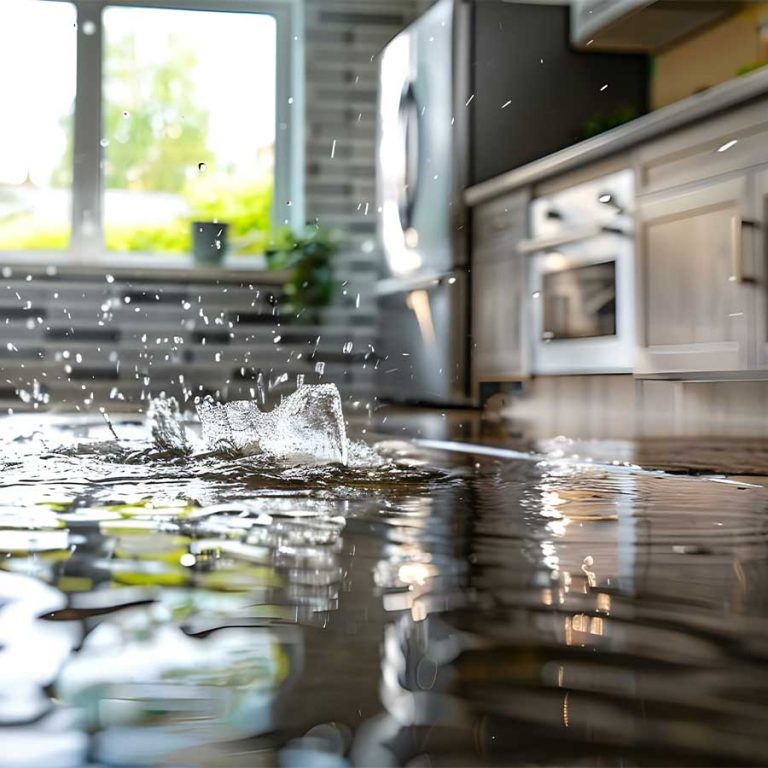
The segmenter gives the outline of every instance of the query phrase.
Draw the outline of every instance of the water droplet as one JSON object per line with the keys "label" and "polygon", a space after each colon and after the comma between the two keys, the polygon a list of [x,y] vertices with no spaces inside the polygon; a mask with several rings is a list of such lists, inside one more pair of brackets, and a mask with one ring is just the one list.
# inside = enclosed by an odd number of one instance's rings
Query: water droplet
{"label": "water droplet", "polygon": [[201,162],[199,163],[198,164],[198,171],[202,173],[203,172],[205,172],[207,168],[207,164],[205,162]]}
{"label": "water droplet", "polygon": [[349,354],[352,352],[353,346],[353,342],[349,341],[343,345],[343,353],[345,354]]}
{"label": "water droplet", "polygon": [[112,284],[110,283],[114,283],[115,278],[111,274],[107,274],[105,277],[106,282]]}

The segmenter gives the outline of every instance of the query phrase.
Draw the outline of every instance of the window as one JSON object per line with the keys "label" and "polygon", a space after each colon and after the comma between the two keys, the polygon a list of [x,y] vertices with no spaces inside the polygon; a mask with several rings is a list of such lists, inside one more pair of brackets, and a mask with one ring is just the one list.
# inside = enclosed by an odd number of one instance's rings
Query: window
{"label": "window", "polygon": [[68,137],[72,135],[76,74],[76,12],[73,5],[62,3],[31,3],[24,0],[5,0],[0,10],[0,102],[3,106],[3,115],[0,121],[0,250],[44,249],[49,250],[67,249],[70,241],[72,198],[72,150]]}
{"label": "window", "polygon": [[301,222],[302,148],[300,24],[298,0],[164,0],[152,3],[135,0],[5,0],[0,8],[0,60],[4,71],[22,72],[22,77],[0,79],[0,96],[17,107],[0,123],[0,168],[0,251],[70,250],[74,258],[86,260],[123,253],[189,255],[192,221],[226,222],[237,251],[260,252],[273,225]]}

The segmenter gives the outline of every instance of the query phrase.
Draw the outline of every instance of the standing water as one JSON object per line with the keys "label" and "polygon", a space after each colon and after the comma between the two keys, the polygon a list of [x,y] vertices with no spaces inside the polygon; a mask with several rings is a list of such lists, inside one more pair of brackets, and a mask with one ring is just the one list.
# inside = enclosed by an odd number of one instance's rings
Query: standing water
{"label": "standing water", "polygon": [[766,491],[761,485],[569,462],[551,457],[461,454],[389,440],[368,446],[349,440],[335,387],[301,387],[269,414],[250,403],[199,403],[199,420],[183,419],[171,400],[154,403],[150,420],[37,417],[6,418],[0,466],[0,738],[0,766],[142,765],[219,766],[764,765],[768,747],[768,581]]}

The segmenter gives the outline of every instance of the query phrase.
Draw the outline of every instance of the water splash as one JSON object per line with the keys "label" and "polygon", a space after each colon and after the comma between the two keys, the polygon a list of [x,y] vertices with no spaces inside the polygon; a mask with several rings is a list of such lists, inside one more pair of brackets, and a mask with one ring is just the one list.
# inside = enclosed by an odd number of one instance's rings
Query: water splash
{"label": "water splash", "polygon": [[187,454],[192,450],[179,412],[178,404],[175,398],[163,398],[161,399],[153,399],[150,403],[148,415],[150,419],[152,437],[156,447],[162,451],[179,454]]}
{"label": "water splash", "polygon": [[313,460],[333,462],[347,465],[349,457],[348,443],[339,392],[334,384],[302,385],[271,412],[262,412],[255,401],[237,401],[223,404],[207,399],[198,404],[197,411],[201,421],[203,440],[212,451],[231,450],[243,455],[265,453],[278,457],[302,458],[310,456]]}

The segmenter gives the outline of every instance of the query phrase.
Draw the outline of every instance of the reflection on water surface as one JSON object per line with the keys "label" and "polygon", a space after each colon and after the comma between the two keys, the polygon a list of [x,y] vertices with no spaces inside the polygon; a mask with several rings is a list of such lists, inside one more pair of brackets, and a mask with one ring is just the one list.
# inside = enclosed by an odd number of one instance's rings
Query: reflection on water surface
{"label": "reflection on water surface", "polygon": [[260,457],[174,457],[153,452],[147,427],[137,421],[115,420],[116,443],[103,423],[44,419],[7,419],[0,465],[0,737],[0,765],[278,765],[294,766],[479,765],[764,765],[768,747],[766,490],[756,485],[550,461],[507,460],[430,451],[391,441],[378,451],[384,460],[374,466],[288,464]]}

